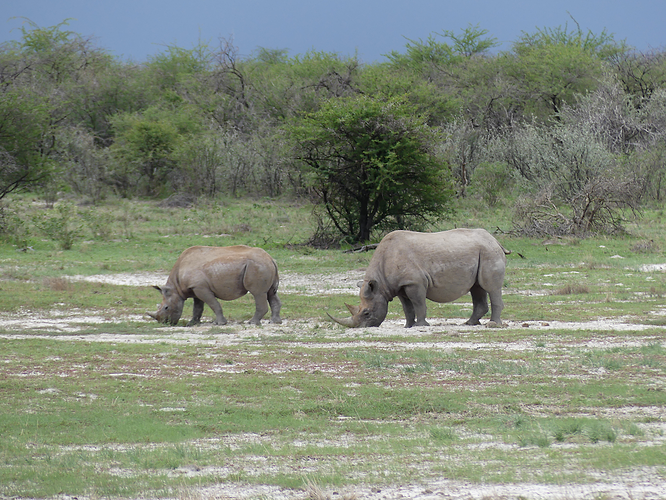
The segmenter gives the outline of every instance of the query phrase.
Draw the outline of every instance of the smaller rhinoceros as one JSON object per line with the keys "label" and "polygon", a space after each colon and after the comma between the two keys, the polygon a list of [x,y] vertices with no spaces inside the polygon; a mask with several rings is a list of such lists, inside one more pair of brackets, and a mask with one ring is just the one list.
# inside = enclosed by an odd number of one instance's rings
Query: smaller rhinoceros
{"label": "smaller rhinoceros", "polygon": [[224,247],[194,246],[187,249],[180,255],[163,287],[155,286],[162,294],[163,300],[156,314],[147,314],[160,322],[175,325],[181,317],[185,300],[194,298],[193,316],[187,326],[199,324],[205,303],[213,310],[216,316],[215,324],[222,325],[227,323],[218,299],[229,301],[242,297],[249,291],[254,297],[256,308],[251,324],[259,325],[271,305],[271,323],[281,323],[280,315],[281,302],[277,294],[279,279],[277,265],[273,258],[262,249],[243,245]]}

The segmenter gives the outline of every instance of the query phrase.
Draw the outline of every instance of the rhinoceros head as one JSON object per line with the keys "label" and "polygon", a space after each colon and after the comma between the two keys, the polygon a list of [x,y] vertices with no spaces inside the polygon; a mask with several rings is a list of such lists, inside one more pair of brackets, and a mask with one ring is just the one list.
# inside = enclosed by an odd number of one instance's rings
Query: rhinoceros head
{"label": "rhinoceros head", "polygon": [[164,287],[154,286],[154,288],[161,292],[163,300],[155,314],[146,313],[151,317],[161,323],[176,325],[181,317],[183,309],[184,301],[173,287],[167,284]]}
{"label": "rhinoceros head", "polygon": [[372,279],[364,281],[360,285],[361,290],[359,294],[361,303],[359,307],[345,304],[352,315],[350,318],[339,319],[329,315],[332,320],[340,324],[351,328],[366,327],[376,327],[381,325],[387,315],[388,307],[388,301],[383,294],[380,293],[378,282]]}

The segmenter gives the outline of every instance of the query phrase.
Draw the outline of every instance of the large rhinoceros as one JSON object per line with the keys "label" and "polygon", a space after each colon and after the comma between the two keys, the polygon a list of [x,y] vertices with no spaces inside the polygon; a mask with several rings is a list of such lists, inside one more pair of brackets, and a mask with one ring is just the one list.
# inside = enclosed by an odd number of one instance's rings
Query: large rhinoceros
{"label": "large rhinoceros", "polygon": [[218,299],[225,300],[232,300],[242,297],[249,291],[254,297],[256,307],[255,314],[249,322],[258,326],[271,305],[271,323],[282,323],[279,314],[282,305],[277,293],[279,281],[277,265],[273,258],[263,249],[241,245],[225,247],[194,246],[187,249],[180,255],[163,287],[155,286],[162,294],[163,300],[156,314],[147,313],[159,322],[176,325],[181,317],[185,300],[194,298],[193,317],[187,326],[199,324],[205,303],[213,310],[216,316],[215,324],[222,325],[227,323]]}
{"label": "large rhinoceros", "polygon": [[426,299],[441,303],[452,302],[470,291],[473,302],[473,312],[466,325],[480,325],[479,319],[488,312],[488,294],[492,305],[491,322],[501,326],[500,314],[503,308],[502,289],[505,271],[507,252],[491,234],[482,229],[455,229],[436,233],[423,233],[408,231],[395,231],[384,237],[376,249],[360,286],[360,307],[346,304],[352,314],[351,318],[337,319],[329,315],[335,321],[347,327],[375,327],[381,325],[387,314],[389,301],[397,296],[401,301],[406,319],[405,327],[429,325],[426,319]]}

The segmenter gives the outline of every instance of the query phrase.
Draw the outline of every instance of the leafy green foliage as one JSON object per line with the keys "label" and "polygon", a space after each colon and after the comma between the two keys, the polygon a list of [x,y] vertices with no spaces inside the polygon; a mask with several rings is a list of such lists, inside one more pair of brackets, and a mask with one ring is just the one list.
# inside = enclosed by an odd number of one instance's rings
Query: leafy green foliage
{"label": "leafy green foliage", "polygon": [[212,56],[211,51],[207,44],[200,43],[190,50],[171,45],[167,46],[165,52],[151,57],[148,66],[149,73],[154,77],[159,88],[163,91],[177,91],[180,85],[186,82],[197,74],[207,71],[210,66]]}
{"label": "leafy green foliage", "polygon": [[602,76],[602,61],[594,54],[577,44],[549,43],[528,44],[518,44],[515,49],[519,57],[509,55],[506,64],[507,73],[525,96],[537,96],[536,100],[525,100],[533,113],[540,117],[547,117],[560,111],[564,103],[573,102],[575,94],[581,94],[593,89],[596,85],[596,80]]}
{"label": "leafy green foliage", "polygon": [[85,75],[98,69],[105,56],[99,51],[91,50],[87,41],[71,32],[62,30],[67,21],[50,28],[41,28],[29,21],[30,29],[22,25],[23,41],[0,51],[0,81],[2,85],[2,98],[0,102],[0,198],[13,191],[40,182],[46,182],[56,169],[52,158],[57,147],[54,139],[59,128],[71,124],[70,118],[75,116],[81,94],[80,89]]}
{"label": "leafy green foliage", "polygon": [[22,249],[28,247],[28,242],[29,230],[26,223],[21,216],[16,206],[12,208],[8,207],[0,203],[0,240],[11,243]]}
{"label": "leafy green foliage", "polygon": [[307,165],[315,177],[311,185],[319,196],[326,212],[339,232],[353,241],[368,241],[374,229],[403,228],[414,220],[426,221],[443,213],[451,196],[446,168],[429,148],[436,132],[427,127],[424,118],[415,114],[411,106],[402,99],[379,100],[361,96],[328,100],[319,111],[307,115],[290,129],[297,148],[297,159]]}
{"label": "leafy green foliage", "polygon": [[157,194],[168,186],[169,174],[174,168],[174,152],[189,135],[198,131],[200,127],[197,117],[192,115],[188,107],[169,108],[148,108],[144,113],[118,114],[113,120],[117,138],[112,149],[117,165],[112,174],[117,189],[124,195],[137,194]]}
{"label": "leafy green foliage", "polygon": [[612,35],[608,33],[604,28],[601,33],[596,34],[589,30],[585,32],[575,20],[576,28],[569,30],[568,25],[563,26],[539,28],[533,33],[524,33],[516,44],[516,49],[519,53],[523,48],[536,47],[563,46],[576,47],[586,52],[597,54],[603,59],[607,59],[611,58],[624,48],[621,44],[616,43]]}
{"label": "leafy green foliage", "polygon": [[394,50],[386,56],[394,66],[424,73],[429,74],[432,69],[446,67],[461,63],[466,58],[481,55],[497,45],[497,40],[491,37],[485,38],[489,31],[470,25],[459,35],[449,29],[439,35],[449,39],[454,43],[451,45],[445,42],[439,42],[434,34],[429,36],[426,40],[407,40],[405,55]]}
{"label": "leafy green foliage", "polygon": [[503,199],[507,198],[511,189],[515,183],[512,170],[505,163],[496,162],[492,163],[482,163],[475,169],[472,184],[475,192],[479,194],[490,207],[494,207]]}

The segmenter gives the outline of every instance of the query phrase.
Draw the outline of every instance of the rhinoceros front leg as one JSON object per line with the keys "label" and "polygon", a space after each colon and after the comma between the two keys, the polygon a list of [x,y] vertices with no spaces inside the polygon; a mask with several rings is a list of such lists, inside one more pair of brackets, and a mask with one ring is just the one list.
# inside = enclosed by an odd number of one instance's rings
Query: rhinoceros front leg
{"label": "rhinoceros front leg", "polygon": [[409,328],[414,325],[416,316],[414,306],[410,299],[409,299],[402,290],[398,295],[398,297],[401,302],[405,316],[406,320],[405,328]]}
{"label": "rhinoceros front leg", "polygon": [[[227,324],[227,320],[223,315],[223,311],[221,306],[218,301],[213,292],[206,288],[196,288],[192,290],[195,296],[195,297],[199,299],[209,306],[216,316],[214,323],[218,325],[223,325]],[[195,298],[195,306],[197,304]],[[201,307],[203,310],[203,303]]]}
{"label": "rhinoceros front leg", "polygon": [[[406,327],[417,326],[430,326],[426,319],[427,306],[426,305],[426,289],[424,286],[416,285],[410,285],[403,288],[406,299],[411,302],[416,318],[416,322],[409,326],[409,316],[407,319]],[[404,301],[403,306],[404,308]]]}
{"label": "rhinoceros front leg", "polygon": [[204,302],[196,297],[194,297],[193,315],[191,320],[187,324],[188,327],[193,326],[199,324],[203,312],[204,306]]}

